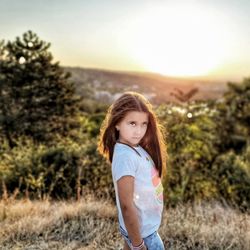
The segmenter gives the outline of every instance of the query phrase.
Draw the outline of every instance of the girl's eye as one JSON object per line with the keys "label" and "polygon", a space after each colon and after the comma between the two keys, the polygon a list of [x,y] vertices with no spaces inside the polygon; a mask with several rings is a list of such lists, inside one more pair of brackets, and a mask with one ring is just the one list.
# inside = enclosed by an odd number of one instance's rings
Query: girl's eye
{"label": "girl's eye", "polygon": [[129,123],[133,126],[135,126],[135,122],[133,122]]}

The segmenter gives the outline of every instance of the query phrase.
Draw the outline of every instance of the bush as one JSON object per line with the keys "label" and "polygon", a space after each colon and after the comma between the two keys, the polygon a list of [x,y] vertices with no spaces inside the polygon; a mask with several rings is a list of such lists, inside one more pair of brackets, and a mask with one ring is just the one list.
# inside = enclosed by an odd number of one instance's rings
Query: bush
{"label": "bush", "polygon": [[196,201],[207,199],[215,199],[218,194],[216,187],[216,185],[210,175],[211,165],[218,152],[216,146],[218,142],[216,135],[216,125],[210,117],[209,114],[210,110],[202,103],[197,103],[187,106],[162,106],[157,110],[162,123],[166,128],[168,134],[166,139],[168,146],[169,160],[167,164],[167,176],[164,182],[166,200],[168,205],[175,205],[179,202]]}
{"label": "bush", "polygon": [[17,142],[17,146],[13,149],[6,147],[4,152],[0,157],[0,176],[4,184],[0,190],[2,195],[4,191],[3,188],[6,187],[9,193],[13,193],[17,189],[20,197],[27,193],[30,198],[43,198],[47,197],[58,198],[69,198],[76,197],[81,194],[85,194],[81,192],[86,188],[100,195],[107,194],[112,190],[112,184],[111,171],[110,167],[97,152],[95,142],[86,138],[80,143],[74,141],[68,138],[62,138],[55,146],[46,146],[42,144],[34,144],[32,140],[26,138]]}
{"label": "bush", "polygon": [[218,156],[213,165],[211,175],[214,179],[217,184],[217,186],[220,196],[221,197],[232,205],[241,207],[243,209],[250,207],[250,165],[245,162],[242,156],[238,156],[232,151],[229,152],[222,155]]}

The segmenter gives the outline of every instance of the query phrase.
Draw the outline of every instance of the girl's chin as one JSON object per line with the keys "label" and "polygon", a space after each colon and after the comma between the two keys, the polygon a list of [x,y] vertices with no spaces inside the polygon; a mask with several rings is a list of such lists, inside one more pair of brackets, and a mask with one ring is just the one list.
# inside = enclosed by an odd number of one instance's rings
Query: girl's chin
{"label": "girl's chin", "polygon": [[133,141],[127,141],[119,140],[119,142],[127,144],[130,146],[135,147],[139,145],[140,140],[136,139],[133,139]]}
{"label": "girl's chin", "polygon": [[140,140],[135,140],[132,142],[127,144],[131,145],[129,146],[137,147],[139,144]]}

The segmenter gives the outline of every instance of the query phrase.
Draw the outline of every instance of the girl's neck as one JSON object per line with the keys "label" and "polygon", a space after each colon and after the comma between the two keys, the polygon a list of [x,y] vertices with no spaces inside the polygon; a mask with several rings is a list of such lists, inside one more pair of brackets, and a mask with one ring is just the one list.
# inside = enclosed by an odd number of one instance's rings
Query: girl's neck
{"label": "girl's neck", "polygon": [[117,142],[117,143],[125,145],[129,147],[135,151],[140,157],[142,155],[135,149],[139,147],[139,145],[135,146],[132,146],[126,143],[122,142],[121,143],[118,139]]}
{"label": "girl's neck", "polygon": [[117,140],[117,143],[123,144],[128,146],[136,148],[140,146],[139,144],[135,145],[133,145],[123,142],[119,140]]}

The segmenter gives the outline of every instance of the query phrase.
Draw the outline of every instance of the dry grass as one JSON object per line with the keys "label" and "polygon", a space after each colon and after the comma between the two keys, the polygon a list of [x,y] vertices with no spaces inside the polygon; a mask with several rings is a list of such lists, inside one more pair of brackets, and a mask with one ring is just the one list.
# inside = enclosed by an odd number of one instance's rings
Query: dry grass
{"label": "dry grass", "polygon": [[[0,249],[27,249],[31,250],[40,249],[86,250],[103,249],[121,249],[122,245],[122,239],[118,231],[117,217],[115,208],[109,201],[97,201],[91,198],[87,198],[77,202],[57,202],[24,200],[18,201],[9,200],[0,202]],[[181,205],[177,208],[164,211],[163,222],[159,232],[164,242],[166,249],[230,249],[250,250],[250,215],[241,213],[230,208],[224,208],[215,202],[214,204],[193,205]]]}

